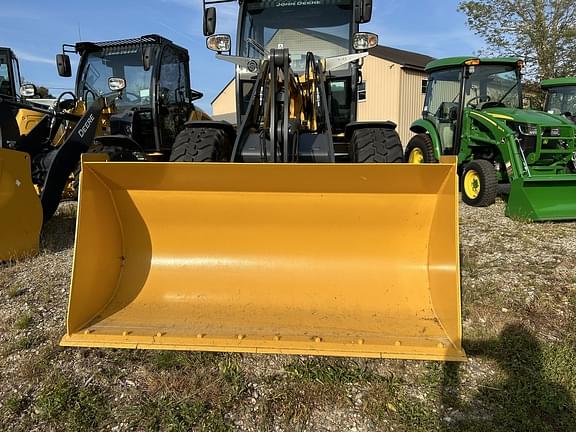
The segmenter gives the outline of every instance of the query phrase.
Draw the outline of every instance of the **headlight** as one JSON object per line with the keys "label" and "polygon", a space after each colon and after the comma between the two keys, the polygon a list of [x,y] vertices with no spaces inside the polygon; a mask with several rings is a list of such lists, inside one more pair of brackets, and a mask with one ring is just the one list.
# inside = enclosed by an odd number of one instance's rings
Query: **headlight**
{"label": "headlight", "polygon": [[230,35],[222,34],[217,35],[212,35],[206,39],[207,48],[218,53],[230,51],[231,47],[231,39]]}
{"label": "headlight", "polygon": [[353,45],[354,49],[358,51],[362,51],[370,49],[376,47],[378,44],[378,37],[375,33],[360,32],[353,35]]}
{"label": "headlight", "polygon": [[530,124],[519,124],[518,127],[519,132],[523,135],[532,136],[536,136],[538,133],[538,129],[536,125]]}
{"label": "headlight", "polygon": [[561,132],[559,128],[552,128],[550,132],[550,135],[553,137],[557,137],[561,135]]}

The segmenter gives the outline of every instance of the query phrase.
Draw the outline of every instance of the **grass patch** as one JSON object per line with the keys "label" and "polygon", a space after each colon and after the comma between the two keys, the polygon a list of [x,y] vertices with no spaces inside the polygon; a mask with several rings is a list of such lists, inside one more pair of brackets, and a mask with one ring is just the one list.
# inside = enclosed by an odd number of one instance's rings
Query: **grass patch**
{"label": "grass patch", "polygon": [[243,372],[239,364],[235,359],[233,355],[228,355],[222,360],[218,364],[220,372],[225,381],[231,389],[230,398],[229,402],[230,402],[242,394],[246,389],[246,380]]}
{"label": "grass patch", "polygon": [[33,316],[31,313],[27,312],[19,316],[16,320],[14,324],[14,328],[21,330],[28,329],[31,325],[33,321]]}
{"label": "grass patch", "polygon": [[54,379],[49,381],[48,385],[40,391],[35,404],[41,418],[54,424],[59,428],[72,431],[91,430],[96,429],[106,416],[107,410],[107,403],[103,393],[97,389],[75,385],[68,379],[62,376],[58,376]]}
{"label": "grass patch", "polygon": [[4,406],[3,408],[6,415],[10,415],[17,416],[21,415],[30,405],[31,402],[29,397],[26,395],[24,396],[18,395],[11,397],[7,398],[4,402]]}
{"label": "grass patch", "polygon": [[222,432],[231,430],[230,426],[224,417],[223,412],[217,409],[213,409],[209,404],[201,400],[190,398],[179,398],[169,395],[161,395],[163,396],[146,398],[137,408],[135,414],[135,418],[131,423],[131,428],[138,430],[157,430],[174,432],[195,430],[193,431]]}
{"label": "grass patch", "polygon": [[299,359],[286,366],[285,370],[292,379],[299,380],[305,382],[314,382],[322,384],[337,385],[382,382],[384,378],[362,366],[357,362],[353,360],[334,359],[322,358],[313,358],[311,359]]}
{"label": "grass patch", "polygon": [[20,296],[25,293],[25,291],[21,286],[17,284],[13,284],[8,287],[6,291],[8,298],[13,299]]}
{"label": "grass patch", "polygon": [[9,355],[18,351],[28,350],[39,346],[46,341],[45,335],[41,333],[35,333],[21,336],[16,338],[10,343],[6,344],[5,348],[3,352],[4,355]]}

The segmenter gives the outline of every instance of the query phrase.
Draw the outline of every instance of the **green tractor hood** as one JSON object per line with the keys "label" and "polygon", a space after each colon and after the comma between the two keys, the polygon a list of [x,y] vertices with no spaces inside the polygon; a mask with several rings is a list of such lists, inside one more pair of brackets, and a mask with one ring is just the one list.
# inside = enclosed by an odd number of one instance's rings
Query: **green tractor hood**
{"label": "green tractor hood", "polygon": [[545,112],[533,110],[508,108],[488,108],[481,111],[497,119],[519,123],[550,126],[555,126],[574,125],[570,121],[563,116],[551,114]]}

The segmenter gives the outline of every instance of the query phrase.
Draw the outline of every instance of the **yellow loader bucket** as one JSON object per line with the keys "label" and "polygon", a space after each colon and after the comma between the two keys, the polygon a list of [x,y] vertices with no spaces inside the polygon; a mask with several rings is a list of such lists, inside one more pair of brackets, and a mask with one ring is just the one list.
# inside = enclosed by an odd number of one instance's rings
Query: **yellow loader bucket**
{"label": "yellow loader bucket", "polygon": [[12,150],[0,149],[0,262],[8,260],[17,259],[32,255],[38,252],[40,235],[42,224],[42,210],[40,201],[32,182],[30,156],[26,153]]}
{"label": "yellow loader bucket", "polygon": [[465,360],[461,341],[456,164],[384,165],[227,164],[84,162],[82,169],[74,265],[64,346],[190,350],[448,360]]}

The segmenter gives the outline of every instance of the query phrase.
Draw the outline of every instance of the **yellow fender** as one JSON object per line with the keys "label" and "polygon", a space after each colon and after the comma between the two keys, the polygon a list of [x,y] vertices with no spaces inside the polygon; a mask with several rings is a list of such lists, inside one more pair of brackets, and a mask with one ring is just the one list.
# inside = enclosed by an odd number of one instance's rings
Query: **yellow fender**
{"label": "yellow fender", "polygon": [[30,156],[26,153],[12,150],[0,149],[0,261],[18,259],[38,253],[41,227],[42,227],[42,208],[39,198],[32,182]]}

